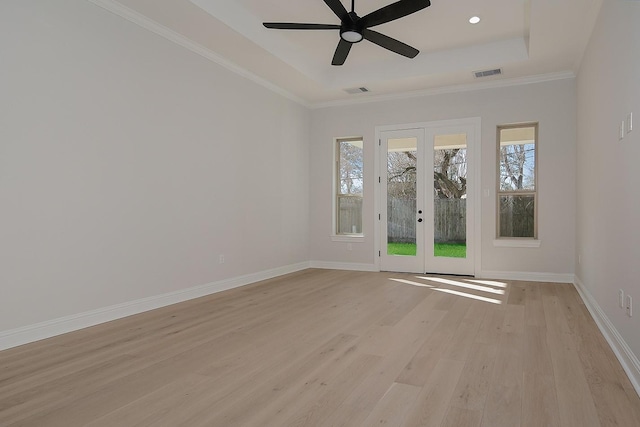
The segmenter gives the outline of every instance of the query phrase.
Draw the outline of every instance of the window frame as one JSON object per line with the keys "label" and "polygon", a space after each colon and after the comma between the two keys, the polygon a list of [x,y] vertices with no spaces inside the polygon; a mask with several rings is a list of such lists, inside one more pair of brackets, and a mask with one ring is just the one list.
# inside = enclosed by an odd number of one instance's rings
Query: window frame
{"label": "window frame", "polygon": [[[360,136],[353,136],[351,137],[344,137],[334,138],[333,143],[333,167],[334,171],[333,175],[332,202],[333,206],[332,237],[332,241],[352,241],[364,238],[364,226],[363,222],[364,216],[364,211],[362,211],[360,220],[363,225],[360,233],[340,233],[340,215],[339,211],[340,207],[339,198],[349,198],[360,199],[362,204],[364,201],[364,138]],[[342,142],[361,141],[363,146],[362,148],[363,176],[363,187],[361,195],[345,194],[341,193],[340,158],[340,147]]]}
{"label": "window frame", "polygon": [[[538,221],[539,197],[538,179],[539,169],[539,122],[524,122],[510,124],[498,125],[496,133],[496,229],[494,245],[506,247],[539,247]],[[534,170],[534,190],[521,190],[509,191],[501,190],[500,182],[501,178],[501,131],[507,129],[529,128],[534,127],[534,145],[535,149]],[[500,200],[503,195],[516,196],[533,196],[534,204],[534,229],[533,236],[528,237],[516,236],[500,236]],[[522,243],[520,246],[518,240]]]}

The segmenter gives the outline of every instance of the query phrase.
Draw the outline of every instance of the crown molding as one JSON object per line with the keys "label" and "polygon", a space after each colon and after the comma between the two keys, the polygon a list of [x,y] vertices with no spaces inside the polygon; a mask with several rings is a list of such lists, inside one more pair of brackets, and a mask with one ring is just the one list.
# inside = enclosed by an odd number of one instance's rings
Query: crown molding
{"label": "crown molding", "polygon": [[359,104],[374,103],[383,101],[423,97],[445,94],[465,92],[532,84],[565,79],[572,79],[576,77],[575,73],[568,71],[516,78],[495,80],[488,82],[480,82],[461,85],[455,85],[416,91],[398,93],[382,95],[373,95],[355,99],[341,100],[318,103],[312,103],[309,108],[316,109]]}
{"label": "crown molding", "polygon": [[87,1],[135,24],[164,38],[197,54],[225,68],[230,71],[255,83],[279,95],[305,107],[311,106],[307,101],[260,77],[208,49],[203,46],[180,34],[113,0],[87,0]]}

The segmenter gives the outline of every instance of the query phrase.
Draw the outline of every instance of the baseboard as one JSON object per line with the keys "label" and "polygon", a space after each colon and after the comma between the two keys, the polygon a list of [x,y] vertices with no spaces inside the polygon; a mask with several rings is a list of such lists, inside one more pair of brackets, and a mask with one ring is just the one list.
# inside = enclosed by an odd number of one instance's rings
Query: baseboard
{"label": "baseboard", "polygon": [[531,272],[503,271],[493,271],[483,270],[476,274],[476,277],[481,278],[486,278],[508,280],[515,280],[539,282],[560,283],[573,283],[574,275],[572,274],[545,273]]}
{"label": "baseboard", "polygon": [[[516,280],[542,282],[561,283],[573,283],[574,278],[573,274],[540,273],[534,272],[500,271],[490,271],[484,270],[475,275],[479,278],[487,278],[507,280]],[[375,264],[353,263],[346,263],[327,261],[310,261],[309,268],[330,269],[343,270],[366,271],[376,272],[380,270]]]}
{"label": "baseboard", "polygon": [[198,286],[187,289],[119,304],[23,327],[11,330],[0,332],[0,350],[6,349],[48,338],[125,317],[174,304],[242,286],[309,268],[309,263],[305,262],[263,271]]}
{"label": "baseboard", "polygon": [[574,279],[574,285],[592,316],[594,320],[615,354],[621,364],[634,388],[640,397],[640,361],[630,348],[612,323],[580,279],[576,276]]}
{"label": "baseboard", "polygon": [[379,271],[378,267],[374,264],[354,263],[348,263],[325,261],[311,261],[309,265],[310,268],[329,269],[341,270],[360,271],[375,272]]}

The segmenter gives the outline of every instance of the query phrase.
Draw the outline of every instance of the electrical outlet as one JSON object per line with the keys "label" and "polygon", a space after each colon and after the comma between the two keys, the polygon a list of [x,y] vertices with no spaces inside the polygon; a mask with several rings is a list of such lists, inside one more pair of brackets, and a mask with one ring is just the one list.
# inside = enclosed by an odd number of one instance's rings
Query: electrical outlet
{"label": "electrical outlet", "polygon": [[225,256],[221,254],[220,256],[219,254],[219,264],[224,264],[225,260]]}
{"label": "electrical outlet", "polygon": [[619,292],[619,305],[621,308],[625,308],[625,301],[624,294],[624,290],[620,289]]}
{"label": "electrical outlet", "polygon": [[627,308],[626,306],[627,311],[627,315],[631,318],[633,314],[632,297],[630,296],[628,294],[626,299],[627,301]]}

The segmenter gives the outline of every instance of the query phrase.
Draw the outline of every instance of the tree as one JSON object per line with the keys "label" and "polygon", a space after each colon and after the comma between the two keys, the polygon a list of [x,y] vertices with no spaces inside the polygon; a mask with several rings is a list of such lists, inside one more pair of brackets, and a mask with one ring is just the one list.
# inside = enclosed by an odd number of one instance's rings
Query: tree
{"label": "tree", "polygon": [[345,140],[340,145],[340,159],[339,163],[340,189],[341,194],[346,194],[350,195],[363,193],[363,163],[362,148]]}
{"label": "tree", "polygon": [[388,195],[394,198],[399,198],[410,199],[415,198],[416,186],[416,172],[417,160],[413,151],[404,151],[402,152],[389,152],[387,159],[388,175],[387,173],[388,183]]}
{"label": "tree", "polygon": [[459,199],[466,197],[467,181],[466,175],[467,173],[466,149],[462,148],[454,149],[438,149],[434,151],[434,186],[435,196],[442,199]]}
{"label": "tree", "polygon": [[[435,196],[439,198],[464,198],[466,194],[467,182],[466,149],[439,149],[434,151],[434,186]],[[388,194],[394,197],[415,197],[416,185],[416,170],[417,160],[414,151],[405,151],[401,152],[388,152]]]}
{"label": "tree", "polygon": [[505,145],[500,147],[500,189],[503,191],[514,191],[526,189],[533,189],[534,185],[535,148],[534,144],[513,144],[511,145]]}

